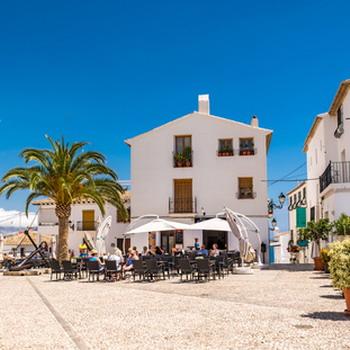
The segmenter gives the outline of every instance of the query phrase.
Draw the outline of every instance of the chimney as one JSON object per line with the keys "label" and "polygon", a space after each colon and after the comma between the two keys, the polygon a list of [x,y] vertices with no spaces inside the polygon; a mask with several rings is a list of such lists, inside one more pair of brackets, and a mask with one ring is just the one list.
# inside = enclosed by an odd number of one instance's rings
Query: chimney
{"label": "chimney", "polygon": [[255,116],[252,116],[251,122],[251,126],[255,127],[259,127],[259,121],[257,117],[258,116],[253,115]]}
{"label": "chimney", "polygon": [[209,95],[207,94],[203,94],[205,95],[198,95],[198,112],[201,113],[206,114],[210,114],[209,101]]}

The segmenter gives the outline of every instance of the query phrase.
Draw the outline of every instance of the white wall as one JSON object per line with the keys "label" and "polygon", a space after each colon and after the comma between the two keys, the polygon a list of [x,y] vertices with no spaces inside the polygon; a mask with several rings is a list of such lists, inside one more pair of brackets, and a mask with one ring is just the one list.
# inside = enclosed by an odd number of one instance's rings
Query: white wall
{"label": "white wall", "polygon": [[[148,213],[156,213],[162,216],[168,216],[168,199],[173,197],[173,179],[193,178],[193,196],[197,198],[197,210],[203,207],[208,215],[214,215],[222,210],[225,205],[246,215],[266,215],[267,187],[261,180],[266,179],[266,132],[260,129],[198,113],[194,113],[188,117],[167,125],[142,136],[132,139],[131,156],[131,175],[133,184],[131,198],[132,207],[131,212],[133,218]],[[218,138],[233,138],[234,150],[239,149],[239,137],[254,137],[255,146],[258,150],[257,154],[252,156],[217,157]],[[173,168],[174,139],[175,135],[192,135],[193,167],[189,168]],[[236,199],[238,189],[238,177],[246,177],[254,177],[254,190],[257,194],[257,199]]]}
{"label": "white wall", "polygon": [[[83,220],[82,215],[83,210],[95,210],[95,221],[103,220],[103,217],[97,205],[92,203],[86,203],[84,204],[74,204],[72,207],[71,218],[70,216],[71,225],[74,225],[74,230],[70,227],[69,234],[69,249],[73,249],[76,254],[78,254],[79,246],[81,243],[84,235],[84,231],[78,231],[78,222]],[[38,215],[38,223],[39,221],[38,231],[40,234],[51,235],[58,235],[58,220],[56,216],[54,206],[42,205],[41,204]],[[111,243],[116,243],[116,238],[122,238],[122,234],[126,231],[128,224],[117,222],[117,209],[110,205],[106,205],[105,212],[106,210],[105,217],[112,216],[112,223],[110,232],[106,239],[106,247],[108,252],[111,252]],[[87,231],[94,239],[97,233],[93,231]],[[43,225],[43,224],[53,223],[49,226]]]}

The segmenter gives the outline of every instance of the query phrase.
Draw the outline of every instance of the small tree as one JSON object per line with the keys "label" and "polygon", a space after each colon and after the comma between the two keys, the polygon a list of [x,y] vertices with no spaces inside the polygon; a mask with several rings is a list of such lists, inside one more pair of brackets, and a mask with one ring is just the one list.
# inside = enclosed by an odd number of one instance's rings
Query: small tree
{"label": "small tree", "polygon": [[335,234],[340,235],[350,235],[350,216],[347,215],[343,213],[344,214],[341,214],[339,218],[334,222],[334,226]]}
{"label": "small tree", "polygon": [[307,239],[311,241],[314,241],[319,244],[320,240],[328,240],[328,237],[331,232],[333,228],[333,224],[328,220],[330,219],[320,219],[320,220],[316,222],[312,221],[308,222],[306,227],[302,230],[302,235]]}

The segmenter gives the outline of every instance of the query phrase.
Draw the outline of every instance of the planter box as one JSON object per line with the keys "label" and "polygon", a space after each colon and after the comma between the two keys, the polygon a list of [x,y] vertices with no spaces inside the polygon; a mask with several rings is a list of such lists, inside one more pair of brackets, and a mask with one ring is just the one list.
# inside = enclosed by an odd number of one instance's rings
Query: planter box
{"label": "planter box", "polygon": [[317,271],[324,271],[324,265],[323,261],[321,257],[316,257],[312,260],[314,260],[314,270]]}

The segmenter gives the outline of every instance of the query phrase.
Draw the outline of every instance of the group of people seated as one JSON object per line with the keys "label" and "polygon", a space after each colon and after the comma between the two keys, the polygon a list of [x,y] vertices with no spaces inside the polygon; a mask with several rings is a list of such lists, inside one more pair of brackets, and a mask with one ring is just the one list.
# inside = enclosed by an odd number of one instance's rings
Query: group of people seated
{"label": "group of people seated", "polygon": [[206,257],[216,257],[220,255],[220,251],[218,247],[218,244],[214,243],[212,246],[212,249],[210,250],[207,249],[205,244],[201,244],[200,246],[198,238],[195,238],[193,250],[196,252],[196,255]]}
{"label": "group of people seated", "polygon": [[[101,259],[98,255],[97,250],[93,249],[89,251],[85,243],[82,243],[79,248],[80,252],[79,257],[83,259],[87,259],[90,261],[98,261],[102,271],[104,269],[105,261],[106,260],[116,261],[117,270],[123,272],[123,276],[127,272],[133,270],[134,261],[138,260],[144,256],[161,256],[165,254],[165,252],[160,246],[144,246],[141,253],[137,250],[137,247],[129,248],[126,257],[124,258],[122,251],[113,244],[113,252],[109,254]],[[208,250],[204,244],[199,244],[198,238],[195,238],[192,251],[196,256],[209,257],[216,257],[220,255],[220,251],[217,244],[212,244],[212,249]],[[179,256],[184,254],[185,252],[174,245],[170,252],[172,256]],[[74,252],[70,250],[70,256],[74,257]]]}

